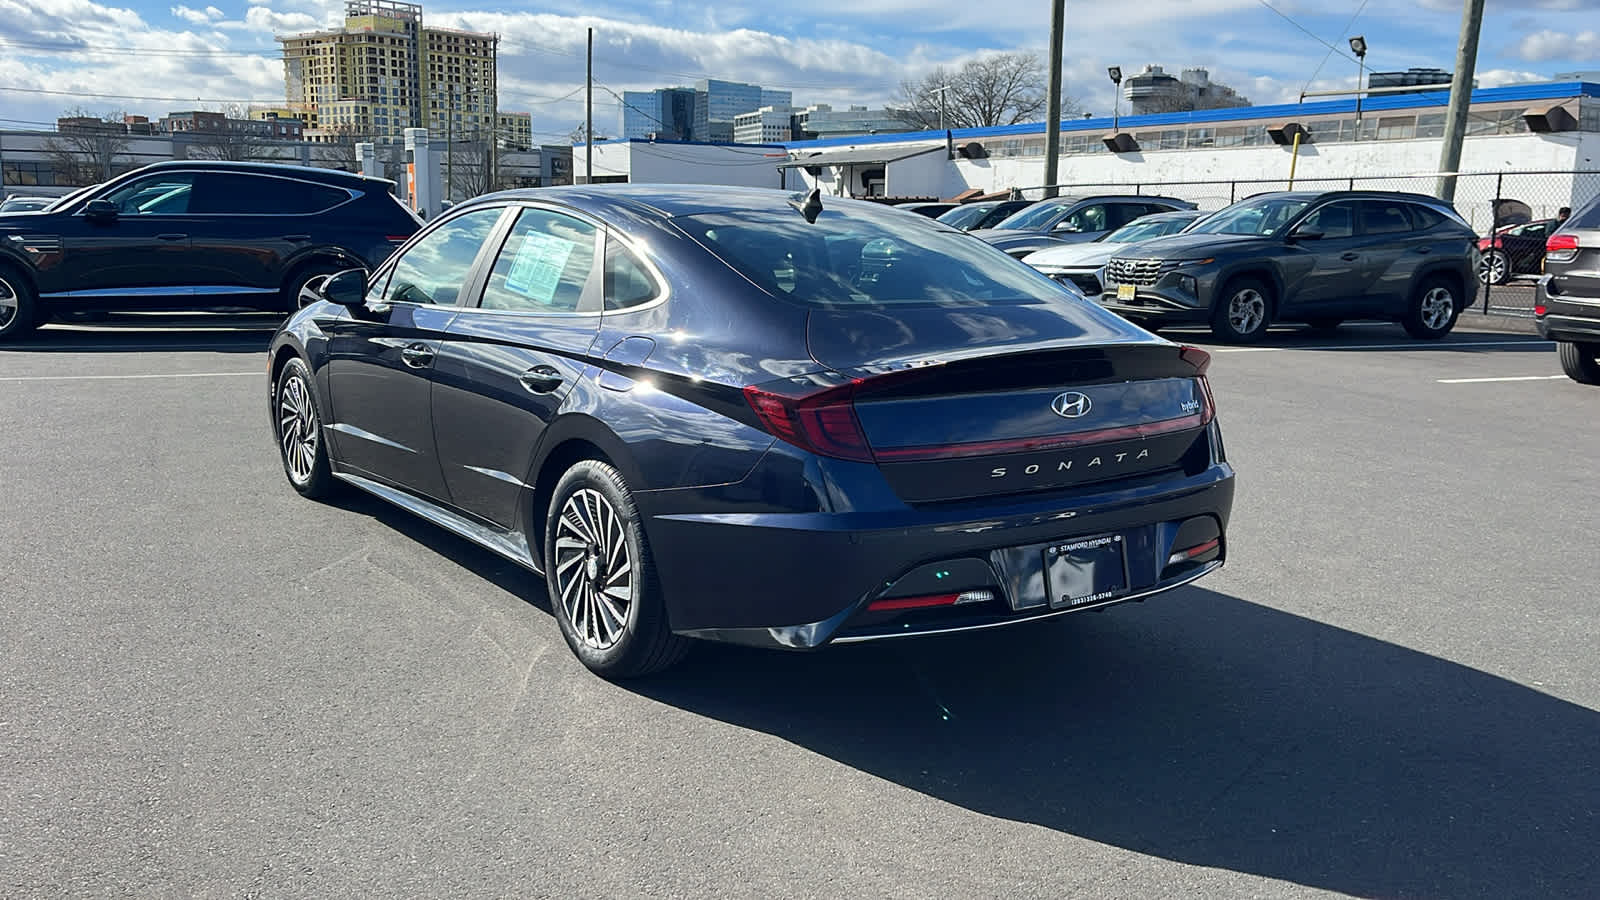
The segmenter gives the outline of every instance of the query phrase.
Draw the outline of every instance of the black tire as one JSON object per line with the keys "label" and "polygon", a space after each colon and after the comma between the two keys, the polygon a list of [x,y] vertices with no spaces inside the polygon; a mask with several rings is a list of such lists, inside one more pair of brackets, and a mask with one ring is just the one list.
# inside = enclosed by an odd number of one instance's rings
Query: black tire
{"label": "black tire", "polygon": [[1307,320],[1307,324],[1312,330],[1322,332],[1331,332],[1335,331],[1342,325],[1344,320],[1340,318],[1316,318]]}
{"label": "black tire", "polygon": [[1402,323],[1410,337],[1421,340],[1436,340],[1444,337],[1453,329],[1461,311],[1462,302],[1457,288],[1452,280],[1435,275],[1423,278],[1417,285],[1408,304]]}
{"label": "black tire", "polygon": [[331,471],[325,437],[317,407],[312,376],[309,369],[300,358],[288,360],[280,372],[272,396],[272,413],[273,431],[286,477],[297,492],[310,499],[324,499],[335,493],[338,483]]}
{"label": "black tire", "polygon": [[[553,613],[572,652],[588,669],[609,680],[636,677],[656,673],[680,661],[688,651],[690,641],[671,632],[648,544],[630,490],[616,468],[596,460],[582,460],[571,467],[559,480],[552,496],[544,539],[546,581]],[[617,603],[625,592],[627,605],[619,611]],[[595,585],[610,586],[611,590],[594,591]]]}
{"label": "black tire", "polygon": [[281,303],[283,311],[292,314],[298,311],[302,305],[300,300],[303,289],[313,280],[353,267],[340,265],[331,261],[315,260],[296,268],[285,282],[281,294]]}
{"label": "black tire", "polygon": [[1478,278],[1481,283],[1498,285],[1504,283],[1510,279],[1513,273],[1512,261],[1504,251],[1499,249],[1492,249],[1483,253],[1480,259],[1478,267]]}
{"label": "black tire", "polygon": [[1217,295],[1213,308],[1210,325],[1213,334],[1220,340],[1235,343],[1254,343],[1264,338],[1271,324],[1275,299],[1271,287],[1259,279],[1251,277],[1239,277],[1229,281]]}
{"label": "black tire", "polygon": [[1587,385],[1600,385],[1600,347],[1600,343],[1583,343],[1561,342],[1558,345],[1558,354],[1564,373],[1575,382]]}
{"label": "black tire", "polygon": [[37,295],[29,281],[13,268],[9,266],[0,266],[0,342],[18,341],[27,338],[42,324],[41,311]]}

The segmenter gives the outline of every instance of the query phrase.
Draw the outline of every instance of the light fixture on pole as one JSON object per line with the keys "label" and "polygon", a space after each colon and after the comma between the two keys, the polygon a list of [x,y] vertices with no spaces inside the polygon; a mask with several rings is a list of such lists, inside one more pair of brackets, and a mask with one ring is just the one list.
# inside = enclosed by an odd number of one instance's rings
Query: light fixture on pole
{"label": "light fixture on pole", "polygon": [[1361,34],[1349,39],[1349,46],[1358,59],[1358,78],[1356,98],[1356,119],[1358,130],[1362,117],[1361,104],[1364,76],[1364,60],[1367,50],[1367,44]]}
{"label": "light fixture on pole", "polygon": [[1110,66],[1107,71],[1110,79],[1114,85],[1114,111],[1113,134],[1119,130],[1120,104],[1120,86],[1122,79],[1122,71],[1119,66]]}

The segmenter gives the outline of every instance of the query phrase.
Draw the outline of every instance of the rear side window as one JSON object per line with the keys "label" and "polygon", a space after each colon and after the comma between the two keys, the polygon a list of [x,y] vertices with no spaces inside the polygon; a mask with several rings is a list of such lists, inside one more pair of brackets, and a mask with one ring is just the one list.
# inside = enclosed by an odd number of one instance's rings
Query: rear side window
{"label": "rear side window", "polygon": [[484,309],[545,313],[569,313],[582,311],[587,287],[593,272],[597,229],[584,221],[552,211],[528,208],[522,210],[494,265],[480,305]]}
{"label": "rear side window", "polygon": [[1354,236],[1355,217],[1353,205],[1348,203],[1332,203],[1319,208],[1306,217],[1299,228],[1306,231],[1321,233],[1325,239],[1349,238]]}
{"label": "rear side window", "polygon": [[1406,213],[1406,203],[1367,200],[1360,203],[1360,212],[1364,234],[1368,235],[1406,232],[1411,230],[1411,225]]}
{"label": "rear side window", "polygon": [[1416,225],[1417,230],[1422,231],[1433,229],[1448,220],[1444,215],[1426,207],[1413,204],[1409,209],[1412,218]]}
{"label": "rear side window", "polygon": [[792,211],[720,213],[676,218],[674,223],[732,268],[772,296],[811,306],[834,308],[868,308],[896,305],[929,304],[957,306],[1036,301],[1066,302],[1066,295],[1050,280],[984,242],[941,226],[853,205],[846,211],[825,209],[813,224]]}
{"label": "rear side window", "polygon": [[604,304],[607,311],[620,310],[650,302],[659,295],[658,287],[641,261],[620,241],[608,237],[604,265]]}
{"label": "rear side window", "polygon": [[1569,217],[1568,221],[1558,226],[1558,230],[1563,230],[1571,228],[1592,229],[1600,229],[1600,197],[1596,197],[1588,202]]}
{"label": "rear side window", "polygon": [[196,176],[195,195],[190,212],[203,213],[226,213],[247,215],[304,214],[322,212],[349,199],[351,195],[346,191],[328,186],[292,179],[245,173],[202,173]]}

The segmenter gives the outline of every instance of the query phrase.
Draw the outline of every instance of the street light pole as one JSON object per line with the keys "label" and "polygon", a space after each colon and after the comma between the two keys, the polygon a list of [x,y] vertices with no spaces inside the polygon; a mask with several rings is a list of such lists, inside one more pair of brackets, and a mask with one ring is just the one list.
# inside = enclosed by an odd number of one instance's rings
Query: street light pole
{"label": "street light pole", "polygon": [[1114,85],[1114,110],[1113,133],[1119,133],[1120,103],[1120,84],[1122,80],[1122,72],[1119,66],[1110,66],[1107,71],[1110,79]]}
{"label": "street light pole", "polygon": [[1356,54],[1358,61],[1358,81],[1356,87],[1356,113],[1357,135],[1359,140],[1359,131],[1362,118],[1362,96],[1364,76],[1364,60],[1367,50],[1367,45],[1363,36],[1359,35],[1348,39],[1351,50]]}

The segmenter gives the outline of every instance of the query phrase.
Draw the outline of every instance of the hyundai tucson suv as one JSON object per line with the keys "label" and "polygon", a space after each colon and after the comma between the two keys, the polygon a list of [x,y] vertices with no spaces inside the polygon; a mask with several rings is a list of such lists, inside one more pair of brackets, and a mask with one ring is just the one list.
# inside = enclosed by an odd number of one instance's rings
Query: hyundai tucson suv
{"label": "hyundai tucson suv", "polygon": [[145,167],[69,197],[43,211],[0,214],[0,340],[22,337],[56,314],[114,310],[187,310],[228,306],[290,311],[307,282],[342,269],[377,265],[420,227],[420,220],[394,198],[391,182],[328,169],[268,164],[174,161]]}
{"label": "hyundai tucson suv", "polygon": [[295,491],[316,498],[344,485],[372,493],[544,576],[553,614],[570,648],[592,670],[609,677],[641,675],[676,661],[692,637],[795,650],[1027,623],[1164,592],[1213,572],[1226,558],[1233,485],[1207,381],[1208,354],[1165,341],[1065,292],[1055,282],[958,230],[866,201],[727,187],[607,185],[516,191],[476,198],[438,217],[380,268],[340,272],[307,287],[314,301],[288,319],[269,346],[267,403],[284,471]]}
{"label": "hyundai tucson suv", "polygon": [[972,234],[999,248],[1016,258],[1053,246],[1089,241],[1149,214],[1196,208],[1194,203],[1172,198],[1134,195],[1120,196],[1101,196],[1052,198],[1033,203],[990,228],[972,230]]}
{"label": "hyundai tucson suv", "polygon": [[1220,340],[1247,342],[1262,339],[1273,322],[1303,322],[1319,328],[1334,328],[1347,319],[1386,319],[1400,322],[1417,339],[1438,339],[1453,329],[1460,311],[1471,303],[1477,287],[1477,235],[1450,205],[1427,195],[1384,192],[1332,192],[1275,192],[1248,198],[1215,213],[1181,233],[1126,247],[1106,265],[1102,304],[1135,322],[1152,327],[1174,324],[1206,324]]}
{"label": "hyundai tucson suv", "polygon": [[1558,354],[1564,372],[1575,382],[1600,386],[1600,197],[1579,208],[1546,242],[1543,274],[1540,281],[1535,311],[1537,329],[1544,338],[1558,342]]}

